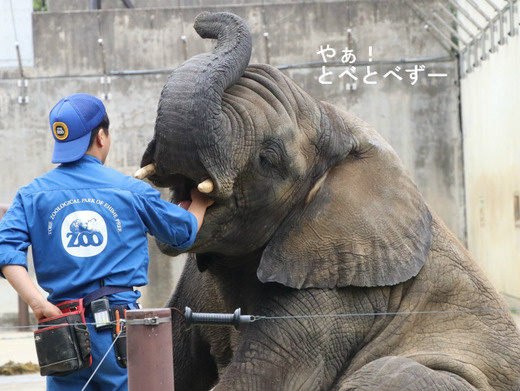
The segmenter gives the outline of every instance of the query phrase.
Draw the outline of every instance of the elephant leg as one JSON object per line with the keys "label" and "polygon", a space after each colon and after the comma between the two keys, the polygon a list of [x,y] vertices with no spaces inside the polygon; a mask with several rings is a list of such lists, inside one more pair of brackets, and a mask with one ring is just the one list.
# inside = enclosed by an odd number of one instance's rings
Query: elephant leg
{"label": "elephant leg", "polygon": [[417,362],[407,358],[402,357],[388,356],[371,362],[341,381],[335,390],[340,391],[371,391],[375,390],[396,391],[421,391],[425,390],[434,391],[476,391],[478,390],[465,380],[455,374],[449,372],[433,370]]}
{"label": "elephant leg", "polygon": [[[211,388],[218,380],[217,364],[211,352],[211,346],[201,328],[196,327],[186,330],[184,319],[179,315],[174,315],[172,323],[172,333],[174,358],[175,391],[205,391]],[[196,305],[196,311],[211,312],[205,307],[201,307],[201,302],[210,307],[216,308],[216,312],[223,312],[212,300],[220,298],[212,289],[210,296],[206,293],[209,289],[209,283],[203,279],[208,277],[198,271],[195,261],[192,259],[187,262],[181,278],[177,285],[176,291],[170,300],[167,306],[183,309],[188,305]],[[206,287],[206,289],[196,289],[192,287]]]}

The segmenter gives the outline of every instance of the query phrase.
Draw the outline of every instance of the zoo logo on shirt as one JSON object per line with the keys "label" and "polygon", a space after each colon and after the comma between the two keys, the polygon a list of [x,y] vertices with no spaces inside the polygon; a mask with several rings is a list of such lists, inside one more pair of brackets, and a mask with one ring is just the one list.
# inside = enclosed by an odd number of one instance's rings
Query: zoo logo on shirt
{"label": "zoo logo on shirt", "polygon": [[78,257],[88,257],[97,255],[103,251],[106,246],[108,237],[107,232],[107,227],[105,222],[101,215],[93,211],[84,210],[86,211],[77,211],[70,214],[63,220],[61,231],[61,238],[64,249],[71,255]]}

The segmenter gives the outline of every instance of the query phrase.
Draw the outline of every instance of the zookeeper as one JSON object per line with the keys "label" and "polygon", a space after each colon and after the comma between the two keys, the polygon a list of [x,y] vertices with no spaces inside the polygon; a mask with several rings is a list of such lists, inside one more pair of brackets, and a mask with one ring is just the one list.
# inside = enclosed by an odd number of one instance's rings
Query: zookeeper
{"label": "zookeeper", "polygon": [[[62,164],[18,190],[12,204],[0,223],[0,274],[5,277],[31,309],[37,319],[62,317],[62,307],[55,306],[65,301],[83,299],[90,338],[92,365],[65,375],[47,377],[47,390],[82,390],[113,341],[113,330],[94,323],[98,320],[96,311],[106,305],[110,308],[137,309],[140,292],[133,288],[146,285],[149,259],[147,247],[147,233],[180,250],[191,246],[202,223],[206,210],[213,202],[196,190],[192,190],[192,202],[187,211],[160,198],[160,193],[145,182],[127,176],[104,165],[111,143],[108,118],[105,107],[99,99],[87,94],[74,94],[60,100],[50,112],[50,125],[55,141],[52,162]],[[113,348],[90,381],[87,390],[115,391],[128,389],[125,363],[118,363]],[[31,245],[38,285],[49,294],[46,300],[29,277],[27,270],[27,249]]]}

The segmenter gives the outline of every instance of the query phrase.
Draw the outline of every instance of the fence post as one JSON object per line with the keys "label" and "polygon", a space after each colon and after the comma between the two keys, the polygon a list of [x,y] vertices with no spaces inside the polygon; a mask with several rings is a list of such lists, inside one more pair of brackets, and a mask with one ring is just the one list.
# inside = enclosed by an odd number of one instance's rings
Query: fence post
{"label": "fence post", "polygon": [[[18,297],[18,326],[28,326],[30,325],[29,314],[28,306],[19,295]],[[21,328],[20,331],[26,331],[25,329]]]}
{"label": "fence post", "polygon": [[173,355],[171,321],[171,310],[166,308],[155,308],[151,309],[128,310],[126,314],[127,358],[129,391],[156,390],[174,390],[173,361]]}

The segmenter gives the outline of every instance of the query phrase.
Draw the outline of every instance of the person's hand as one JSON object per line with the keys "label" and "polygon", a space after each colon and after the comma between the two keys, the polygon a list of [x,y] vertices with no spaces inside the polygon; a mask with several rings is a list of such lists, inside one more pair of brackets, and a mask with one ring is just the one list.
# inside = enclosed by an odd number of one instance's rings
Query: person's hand
{"label": "person's hand", "polygon": [[191,189],[191,195],[192,201],[189,206],[188,211],[192,213],[196,217],[198,226],[197,227],[197,232],[201,228],[206,211],[207,208],[214,203],[214,201],[202,193],[197,189]]}
{"label": "person's hand", "polygon": [[43,301],[45,302],[38,303],[32,306],[31,307],[35,316],[38,320],[40,319],[52,317],[57,316],[62,314],[62,312],[58,307],[47,301]]}
{"label": "person's hand", "polygon": [[1,269],[1,271],[4,276],[17,292],[24,301],[26,303],[30,306],[35,316],[38,320],[47,317],[51,317],[59,315],[62,313],[60,309],[46,300],[32,281],[25,266],[21,265],[4,265]]}
{"label": "person's hand", "polygon": [[193,188],[191,191],[191,196],[192,202],[197,204],[205,208],[206,208],[213,204],[215,202],[197,189]]}

